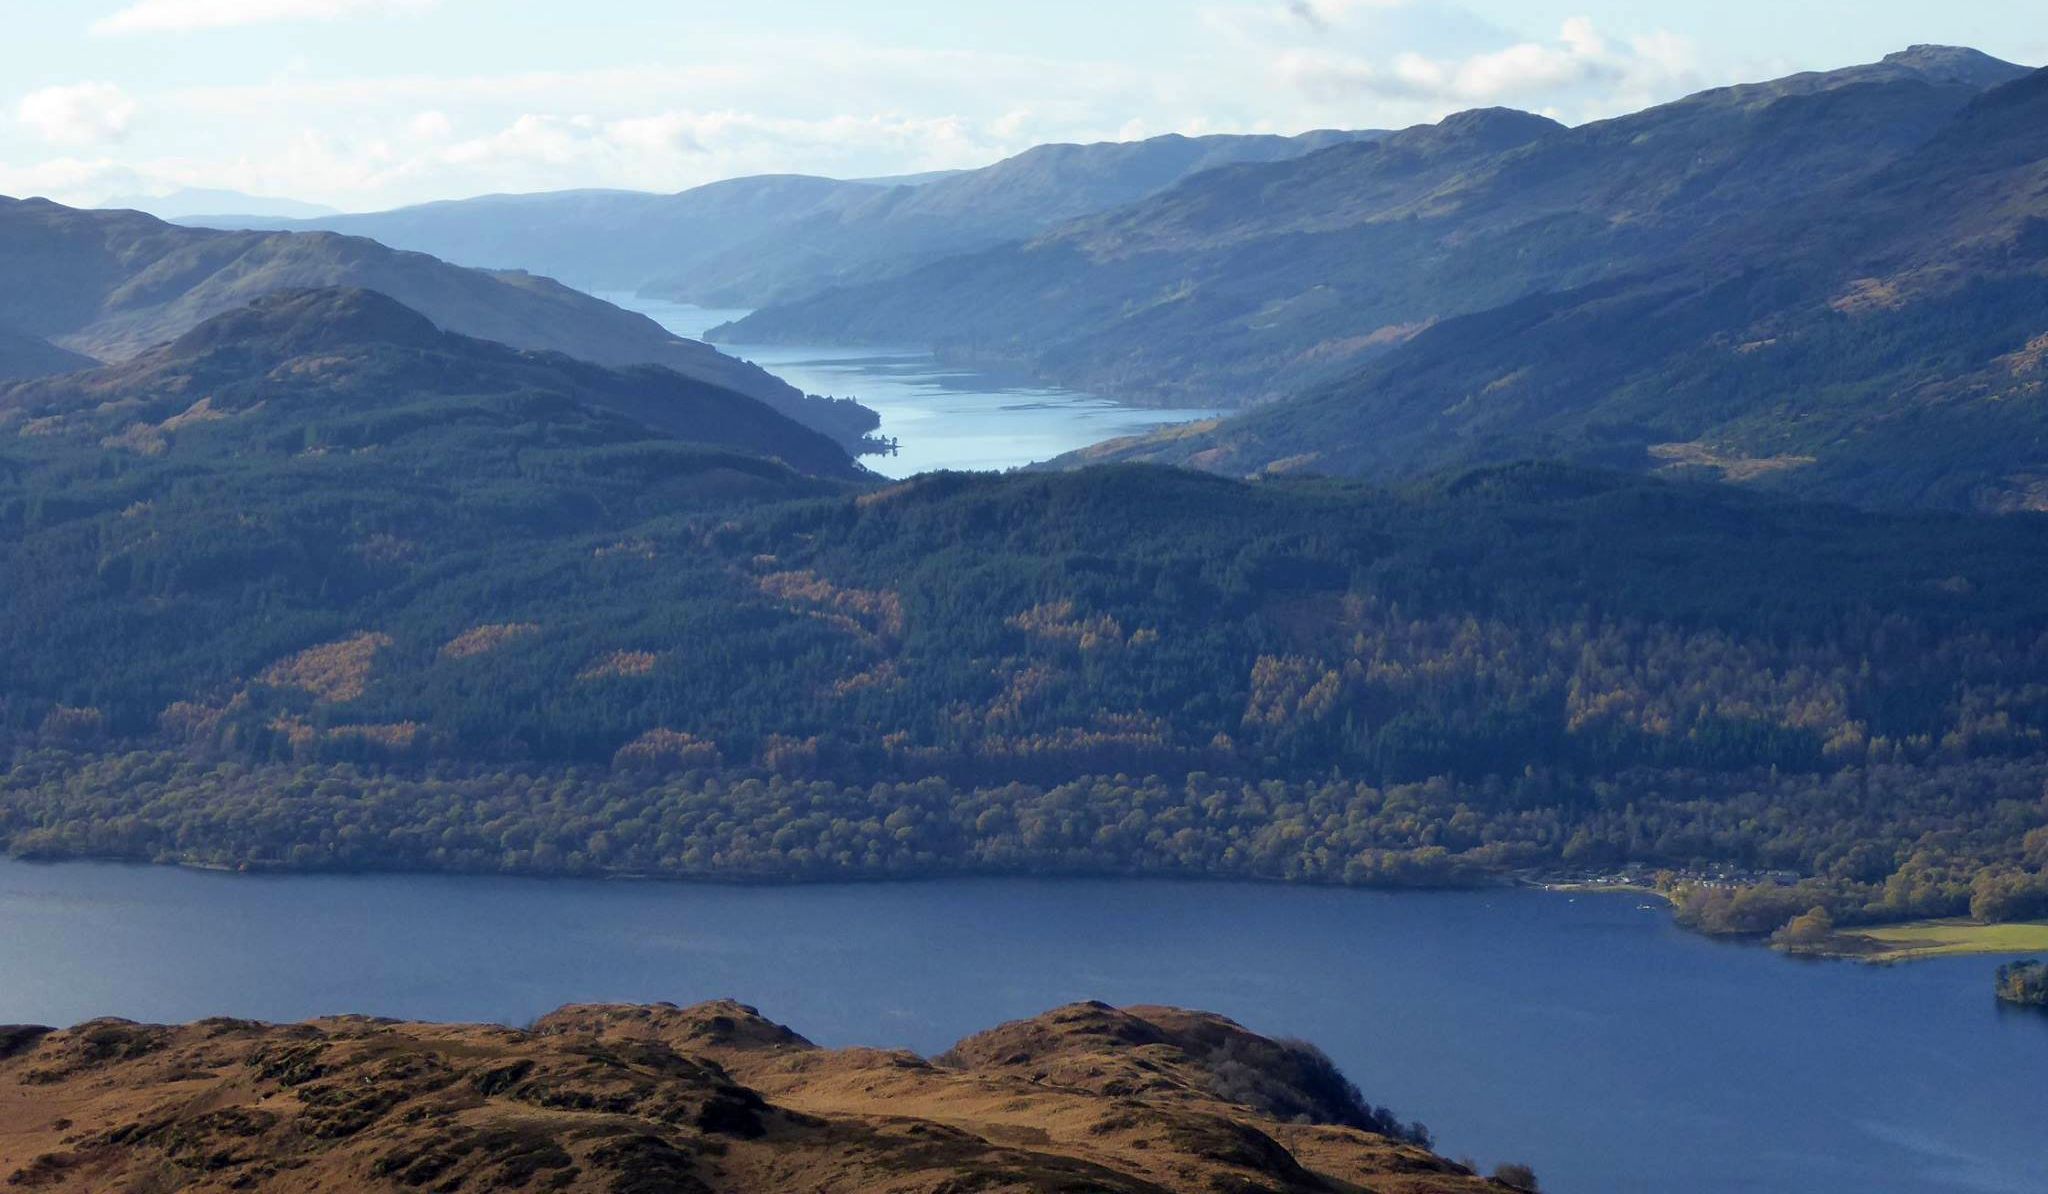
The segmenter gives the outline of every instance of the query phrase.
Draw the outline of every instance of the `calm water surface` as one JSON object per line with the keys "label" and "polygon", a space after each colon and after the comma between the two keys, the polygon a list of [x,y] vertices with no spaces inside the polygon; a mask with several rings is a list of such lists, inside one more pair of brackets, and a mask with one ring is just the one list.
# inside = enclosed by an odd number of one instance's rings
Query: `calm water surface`
{"label": "calm water surface", "polygon": [[[1165,425],[1212,417],[1216,411],[1137,408],[1083,393],[1034,385],[944,366],[922,349],[820,348],[720,344],[722,351],[754,362],[806,392],[856,398],[882,417],[881,433],[899,439],[899,456],[867,458],[867,465],[886,476],[901,477],[941,469],[985,471],[1017,467],[1116,438],[1138,434]],[[679,335],[700,338],[709,329],[749,313],[743,310],[714,310],[610,292],[602,298],[647,315]]]}
{"label": "calm water surface", "polygon": [[1373,1098],[1432,1125],[1447,1154],[1533,1162],[1550,1190],[1578,1194],[1657,1190],[1704,1194],[2048,1190],[2048,1143],[2040,1078],[2048,1059],[2048,1018],[2000,1011],[1990,996],[1992,961],[1961,960],[1887,969],[1792,962],[1758,949],[1719,945],[1675,930],[1667,914],[1626,897],[1507,891],[1422,895],[1168,882],[991,880],[838,887],[740,887],[412,876],[253,877],[95,864],[42,866],[0,861],[0,1022],[71,1023],[103,1014],[172,1022],[221,1013],[285,1021],[334,1011],[518,1024],[566,1002],[744,999],[824,1044],[882,1044],[936,1052],[967,1033],[1076,999],[1168,1003],[1220,1010],[1263,1032],[1321,1042]]}

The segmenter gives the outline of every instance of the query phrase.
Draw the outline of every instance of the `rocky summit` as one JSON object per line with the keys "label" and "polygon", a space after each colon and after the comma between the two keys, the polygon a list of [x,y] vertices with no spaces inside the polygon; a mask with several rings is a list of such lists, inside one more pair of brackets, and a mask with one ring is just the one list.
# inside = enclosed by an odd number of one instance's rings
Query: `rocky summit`
{"label": "rocky summit", "polygon": [[1416,1194],[1507,1189],[1429,1152],[1420,1132],[1371,1107],[1312,1046],[1266,1039],[1220,1016],[1166,1008],[1078,1004],[979,1034],[937,1058],[881,1049],[826,1050],[736,1002],[692,1006],[568,1006],[522,1030],[342,1017],[282,1027],[221,1018],[173,1028],[106,1019],[67,1030],[0,1028],[0,1172],[9,1189],[45,1191],[552,1191],[627,1194],[758,1191],[1221,1192]]}

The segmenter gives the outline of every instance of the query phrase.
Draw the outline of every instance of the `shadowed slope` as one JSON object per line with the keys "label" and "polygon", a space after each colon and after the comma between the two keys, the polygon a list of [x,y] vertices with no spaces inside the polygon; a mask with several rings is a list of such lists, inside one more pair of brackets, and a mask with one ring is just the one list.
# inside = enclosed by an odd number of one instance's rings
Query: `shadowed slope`
{"label": "shadowed slope", "polygon": [[[782,460],[806,474],[852,479],[864,473],[834,442],[743,395],[661,368],[610,369],[554,353],[526,352],[440,330],[422,315],[379,293],[352,289],[274,292],[246,307],[217,316],[170,343],[118,366],[17,384],[0,392],[0,407],[31,419],[69,420],[71,434],[155,427],[152,445],[169,432],[252,416],[248,431],[275,440],[285,420],[359,414],[395,403],[508,395],[530,405],[544,397],[622,415],[666,436]],[[196,403],[206,405],[204,418],[191,416]],[[214,426],[213,435],[236,432]]]}
{"label": "shadowed slope", "polygon": [[38,338],[0,327],[0,382],[58,374],[93,367],[99,363],[91,358],[60,348]]}
{"label": "shadowed slope", "polygon": [[680,339],[648,319],[538,276],[463,269],[418,253],[398,252],[368,240],[325,233],[229,233],[174,226],[136,212],[77,211],[42,200],[0,199],[0,267],[11,283],[0,299],[0,324],[104,361],[124,361],[274,291],[342,286],[384,292],[450,331],[527,349],[553,351],[614,367],[655,363],[710,384],[742,392],[851,446],[878,424],[873,414],[851,403],[814,400],[760,369],[694,341]]}

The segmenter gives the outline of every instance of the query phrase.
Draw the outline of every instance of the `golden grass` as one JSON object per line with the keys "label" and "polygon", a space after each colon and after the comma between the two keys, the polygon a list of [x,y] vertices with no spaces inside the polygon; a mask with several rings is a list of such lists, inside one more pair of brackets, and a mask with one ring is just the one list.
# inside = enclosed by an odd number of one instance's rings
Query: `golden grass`
{"label": "golden grass", "polygon": [[1070,599],[1040,605],[1006,619],[1006,625],[1045,640],[1073,642],[1086,650],[1121,644],[1124,637],[1122,625],[1108,615],[1077,616],[1074,602]]}
{"label": "golden grass", "polygon": [[1853,316],[1898,310],[1908,303],[1898,279],[1862,278],[1853,282],[1848,289],[1831,300],[1830,305],[1838,313]]}
{"label": "golden grass", "polygon": [[195,424],[225,420],[229,414],[214,407],[211,396],[200,399],[181,413],[166,419],[158,425],[158,430],[165,432],[174,432]]}
{"label": "golden grass", "polygon": [[2048,367],[2048,333],[2033,338],[2022,350],[1997,359],[1994,364],[2004,365],[2014,376],[2022,376]]}
{"label": "golden grass", "polygon": [[1739,483],[1776,473],[1816,464],[1816,457],[1786,454],[1770,457],[1749,457],[1727,452],[1699,442],[1658,444],[1650,448],[1651,455],[1665,463],[1659,467],[1664,471],[1691,468],[1708,468],[1718,470],[1726,481]]}
{"label": "golden grass", "polygon": [[168,450],[168,441],[162,431],[145,424],[138,423],[131,425],[118,435],[103,437],[100,441],[100,447],[110,450],[122,450],[146,457],[160,456]]}
{"label": "golden grass", "polygon": [[542,627],[533,623],[503,623],[482,625],[470,629],[455,637],[441,648],[440,656],[447,659],[466,659],[488,654],[507,645],[539,634]]}
{"label": "golden grass", "polygon": [[[1234,1190],[1374,1191],[1378,1194],[1499,1194],[1504,1189],[1415,1146],[1355,1129],[1283,1121],[1262,1107],[1225,1101],[1224,1078],[1256,1100],[1271,1081],[1284,1100],[1297,1081],[1274,1045],[1221,1018],[1167,1009],[1072,1006],[963,1040],[942,1065],[899,1050],[819,1048],[736,1002],[690,1008],[565,1007],[524,1032],[488,1025],[429,1025],[340,1017],[284,1028],[223,1019],[175,1029],[101,1020],[66,1032],[0,1032],[0,1173],[43,1194],[247,1188],[326,1192],[402,1188],[398,1175],[426,1159],[442,1189],[536,1189],[504,1175],[535,1168],[558,1194],[600,1194],[626,1188],[838,1194],[845,1191]],[[205,1163],[204,1179],[183,1182],[196,1157]],[[711,1106],[722,1118],[676,1113]]]}
{"label": "golden grass", "polygon": [[347,639],[311,648],[274,664],[263,673],[261,681],[275,687],[301,689],[328,703],[342,703],[360,698],[366,690],[377,652],[392,645],[394,640],[383,633],[362,633]]}
{"label": "golden grass", "polygon": [[631,678],[651,675],[659,662],[659,657],[653,653],[642,651],[618,650],[595,661],[577,676],[580,681],[591,681],[612,678]]}

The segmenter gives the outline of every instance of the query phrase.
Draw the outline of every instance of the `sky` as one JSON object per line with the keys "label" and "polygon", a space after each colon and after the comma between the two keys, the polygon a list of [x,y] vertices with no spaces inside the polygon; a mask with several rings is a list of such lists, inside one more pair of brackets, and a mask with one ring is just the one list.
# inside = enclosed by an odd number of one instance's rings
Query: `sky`
{"label": "sky", "polygon": [[0,58],[0,192],[88,205],[197,187],[294,198],[357,211],[484,193],[607,187],[673,191],[731,176],[785,171],[861,178],[981,165],[1044,142],[1130,139],[1161,134],[1404,127],[1477,106],[1510,105],[1575,123],[1621,114],[1713,85],[1871,61],[1916,42],[1966,44],[2029,66],[2048,63],[2048,24],[2035,0],[955,0],[155,0],[0,0],[8,34]]}

